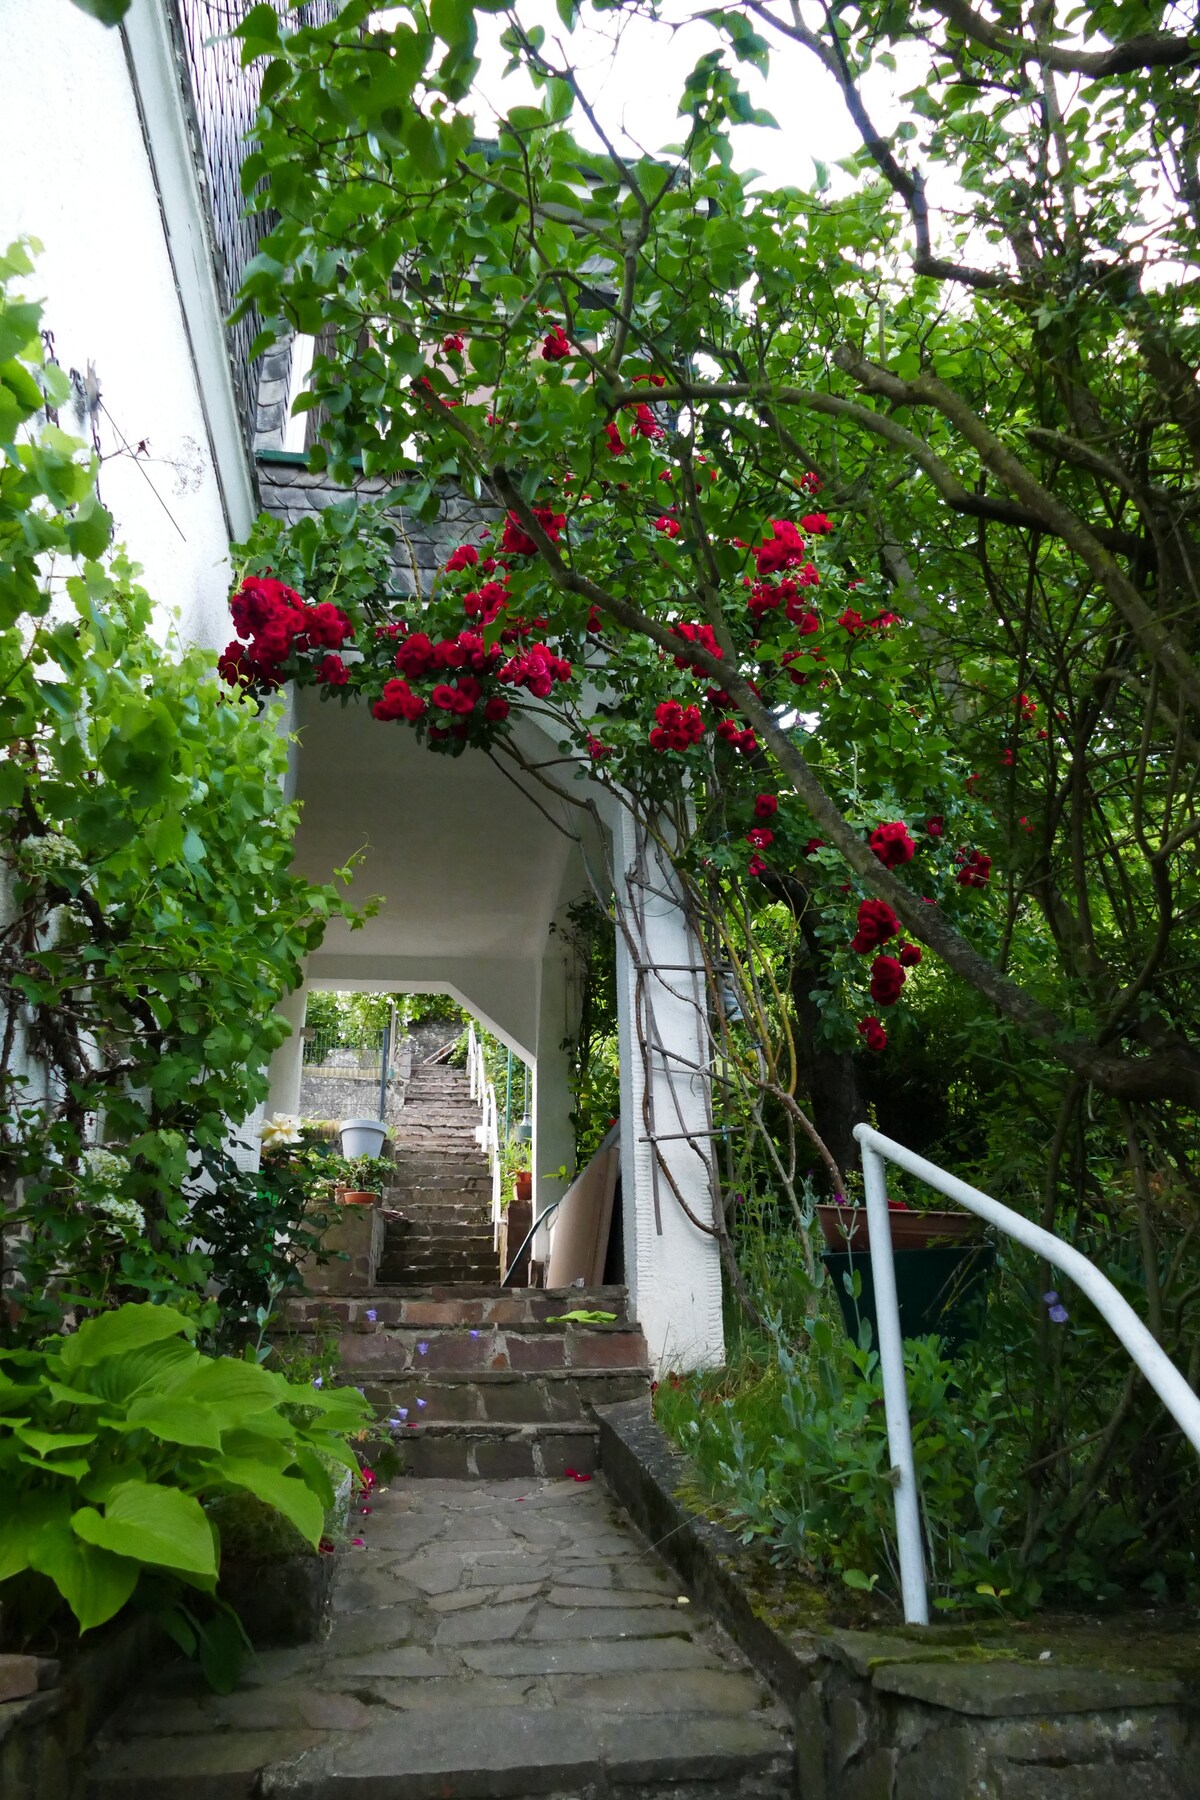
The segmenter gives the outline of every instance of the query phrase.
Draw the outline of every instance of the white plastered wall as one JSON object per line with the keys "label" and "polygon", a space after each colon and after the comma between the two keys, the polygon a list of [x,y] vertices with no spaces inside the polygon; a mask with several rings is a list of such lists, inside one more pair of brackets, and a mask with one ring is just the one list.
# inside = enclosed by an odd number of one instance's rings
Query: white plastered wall
{"label": "white plastered wall", "polygon": [[[177,608],[184,640],[218,648],[228,639],[228,538],[246,533],[254,515],[249,467],[222,403],[222,382],[228,384],[215,286],[206,291],[205,247],[180,108],[166,57],[162,0],[135,0],[127,25],[130,57],[123,32],[100,25],[68,0],[0,0],[0,47],[6,100],[0,111],[0,245],[26,234],[44,244],[26,292],[46,302],[44,320],[63,371],[95,369],[104,408],[95,419],[103,456],[101,498],[114,516],[117,539],[144,568],[144,583],[162,610],[162,629]],[[90,438],[92,420],[67,406],[59,414],[62,428]],[[153,154],[147,144],[130,62],[137,72]],[[122,451],[122,437],[133,450],[144,441],[148,454],[137,458]]]}
{"label": "white plastered wall", "polygon": [[[719,1366],[724,1358],[721,1267],[717,1241],[690,1221],[662,1170],[657,1171],[645,1119],[646,1082],[652,1086],[651,1114],[661,1154],[691,1213],[707,1223],[714,1213],[709,1159],[708,1050],[703,1027],[703,991],[694,968],[699,956],[683,910],[671,900],[677,884],[671,869],[650,845],[640,866],[633,819],[622,807],[614,816],[614,853],[619,894],[623,894],[634,945],[618,929],[616,953],[622,1132],[621,1160],[626,1278],[633,1308],[645,1334],[652,1363],[659,1370]],[[672,1056],[664,1056],[656,1045],[668,1046]]]}

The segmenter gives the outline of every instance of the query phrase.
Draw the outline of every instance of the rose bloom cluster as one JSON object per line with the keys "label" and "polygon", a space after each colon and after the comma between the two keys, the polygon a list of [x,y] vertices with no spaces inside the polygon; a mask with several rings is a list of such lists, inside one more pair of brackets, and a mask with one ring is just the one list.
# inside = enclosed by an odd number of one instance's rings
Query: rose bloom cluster
{"label": "rose bloom cluster", "polygon": [[348,681],[348,668],[336,653],[355,632],[349,618],[329,601],[309,606],[298,593],[279,580],[269,577],[246,577],[230,602],[231,617],[240,640],[231,642],[218,660],[218,671],[230,685],[271,689],[279,687],[285,678],[283,667],[292,657],[323,651],[314,673],[318,683],[341,687]]}
{"label": "rose bloom cluster", "polygon": [[[507,584],[511,558],[535,554],[536,547],[514,514],[508,514],[500,549],[508,554],[481,561],[478,549],[471,544],[459,546],[447,560],[444,573],[478,572],[502,575],[464,593],[462,600],[469,627],[436,643],[425,631],[412,631],[403,622],[380,628],[378,635],[398,642],[394,658],[397,676],[387,681],[371,712],[379,720],[426,721],[431,743],[487,742],[493,729],[509,717],[511,702],[499,687],[524,688],[533,698],[548,698],[556,686],[572,680],[573,666],[544,643],[528,641],[539,622],[506,614],[512,597]],[[566,521],[563,515],[539,508],[534,513],[543,530],[556,539]],[[496,640],[488,644],[477,627],[492,625],[503,613],[507,619]]]}

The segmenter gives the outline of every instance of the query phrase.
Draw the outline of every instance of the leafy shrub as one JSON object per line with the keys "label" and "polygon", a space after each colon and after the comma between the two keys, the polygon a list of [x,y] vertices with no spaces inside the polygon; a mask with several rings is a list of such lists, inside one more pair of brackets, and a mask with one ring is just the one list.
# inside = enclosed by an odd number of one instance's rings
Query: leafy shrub
{"label": "leafy shrub", "polygon": [[170,1307],[131,1303],[85,1323],[73,1335],[48,1339],[36,1348],[0,1351],[0,1479],[7,1505],[0,1527],[0,1602],[18,1634],[32,1639],[64,1600],[83,1633],[101,1625],[134,1600],[149,1608],[188,1654],[197,1652],[215,1685],[231,1685],[232,1622],[216,1601],[221,1545],[211,1508],[224,1495],[246,1493],[273,1509],[301,1539],[316,1548],[334,1497],[327,1459],[354,1472],[358,1467],[345,1435],[363,1430],[370,1413],[356,1390],[301,1388],[254,1362],[204,1356],[193,1346],[194,1323]]}

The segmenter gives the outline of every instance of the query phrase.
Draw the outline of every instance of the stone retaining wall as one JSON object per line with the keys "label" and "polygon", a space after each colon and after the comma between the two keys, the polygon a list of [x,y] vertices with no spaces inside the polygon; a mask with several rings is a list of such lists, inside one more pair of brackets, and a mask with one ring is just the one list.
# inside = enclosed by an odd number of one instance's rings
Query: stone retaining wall
{"label": "stone retaining wall", "polygon": [[1017,1633],[972,1634],[964,1628],[913,1628],[907,1631],[796,1630],[775,1624],[753,1588],[745,1552],[731,1535],[676,1500],[692,1468],[663,1438],[646,1403],[634,1401],[600,1411],[602,1468],[616,1495],[791,1707],[796,1725],[799,1800],[1197,1800],[1200,1795],[1200,1643],[1193,1637],[1157,1645],[1152,1668],[1140,1652],[1149,1635],[1129,1624],[1128,1669],[1114,1668],[1120,1647],[1109,1631],[1103,1638],[1105,1667],[1089,1664],[1079,1635],[1036,1626]]}

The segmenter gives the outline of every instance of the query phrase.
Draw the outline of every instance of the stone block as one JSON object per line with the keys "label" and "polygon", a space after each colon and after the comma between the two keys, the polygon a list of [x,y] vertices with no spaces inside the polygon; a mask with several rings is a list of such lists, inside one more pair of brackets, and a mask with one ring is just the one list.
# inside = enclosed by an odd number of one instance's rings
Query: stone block
{"label": "stone block", "polygon": [[1182,1714],[1147,1708],[1127,1713],[1073,1714],[997,1720],[981,1728],[990,1754],[1007,1761],[1025,1763],[1086,1764],[1110,1760],[1147,1761],[1169,1760],[1186,1755],[1188,1733]]}
{"label": "stone block", "polygon": [[[872,1751],[844,1772],[839,1786],[834,1790],[837,1800],[893,1800],[897,1752],[891,1748],[881,1748]],[[957,1796],[955,1800],[966,1800],[966,1796]]]}
{"label": "stone block", "polygon": [[1193,1767],[1178,1764],[1156,1765],[1141,1763],[1120,1765],[1106,1764],[1067,1767],[1002,1765],[996,1772],[999,1781],[994,1791],[1000,1800],[1195,1800],[1198,1790]]}
{"label": "stone block", "polygon": [[590,1331],[585,1328],[569,1327],[570,1366],[577,1368],[612,1368],[645,1367],[649,1361],[644,1337],[640,1331]]}
{"label": "stone block", "polygon": [[490,1333],[481,1333],[474,1336],[465,1331],[460,1333],[440,1333],[430,1338],[423,1356],[418,1345],[414,1350],[412,1366],[417,1372],[423,1368],[431,1370],[476,1371],[490,1367],[497,1352],[494,1340]]}
{"label": "stone block", "polygon": [[5,1654],[0,1656],[0,1703],[21,1699],[36,1692],[39,1686],[38,1658],[27,1655]]}
{"label": "stone block", "polygon": [[1181,1684],[1174,1679],[1103,1670],[1038,1663],[937,1661],[888,1664],[873,1671],[875,1689],[962,1713],[982,1717],[1086,1713],[1175,1704],[1182,1696]]}
{"label": "stone block", "polygon": [[580,1474],[593,1474],[599,1467],[599,1437],[591,1432],[558,1433],[549,1430],[538,1435],[538,1447],[542,1473],[551,1477],[566,1476],[568,1469]]}
{"label": "stone block", "polygon": [[794,1703],[792,1709],[796,1764],[797,1793],[804,1800],[828,1800],[825,1752],[827,1737],[821,1699],[821,1685],[815,1681],[805,1686]]}
{"label": "stone block", "polygon": [[561,1414],[556,1413],[546,1383],[531,1379],[489,1383],[481,1386],[479,1393],[484,1416],[489,1420],[520,1424],[545,1422]]}
{"label": "stone block", "polygon": [[857,1697],[845,1691],[832,1696],[828,1710],[829,1746],[835,1771],[841,1771],[867,1744],[869,1722],[867,1710]]}
{"label": "stone block", "polygon": [[564,1339],[559,1335],[542,1334],[537,1336],[523,1337],[508,1334],[506,1341],[508,1364],[515,1370],[539,1370],[562,1369],[566,1364],[566,1348]]}
{"label": "stone block", "polygon": [[531,1477],[535,1474],[533,1441],[522,1436],[476,1443],[474,1459],[477,1472],[480,1477],[501,1478]]}
{"label": "stone block", "polygon": [[397,1440],[399,1449],[403,1452],[405,1474],[422,1478],[463,1480],[473,1476],[473,1440],[448,1434],[426,1435],[420,1429],[404,1434]]}

